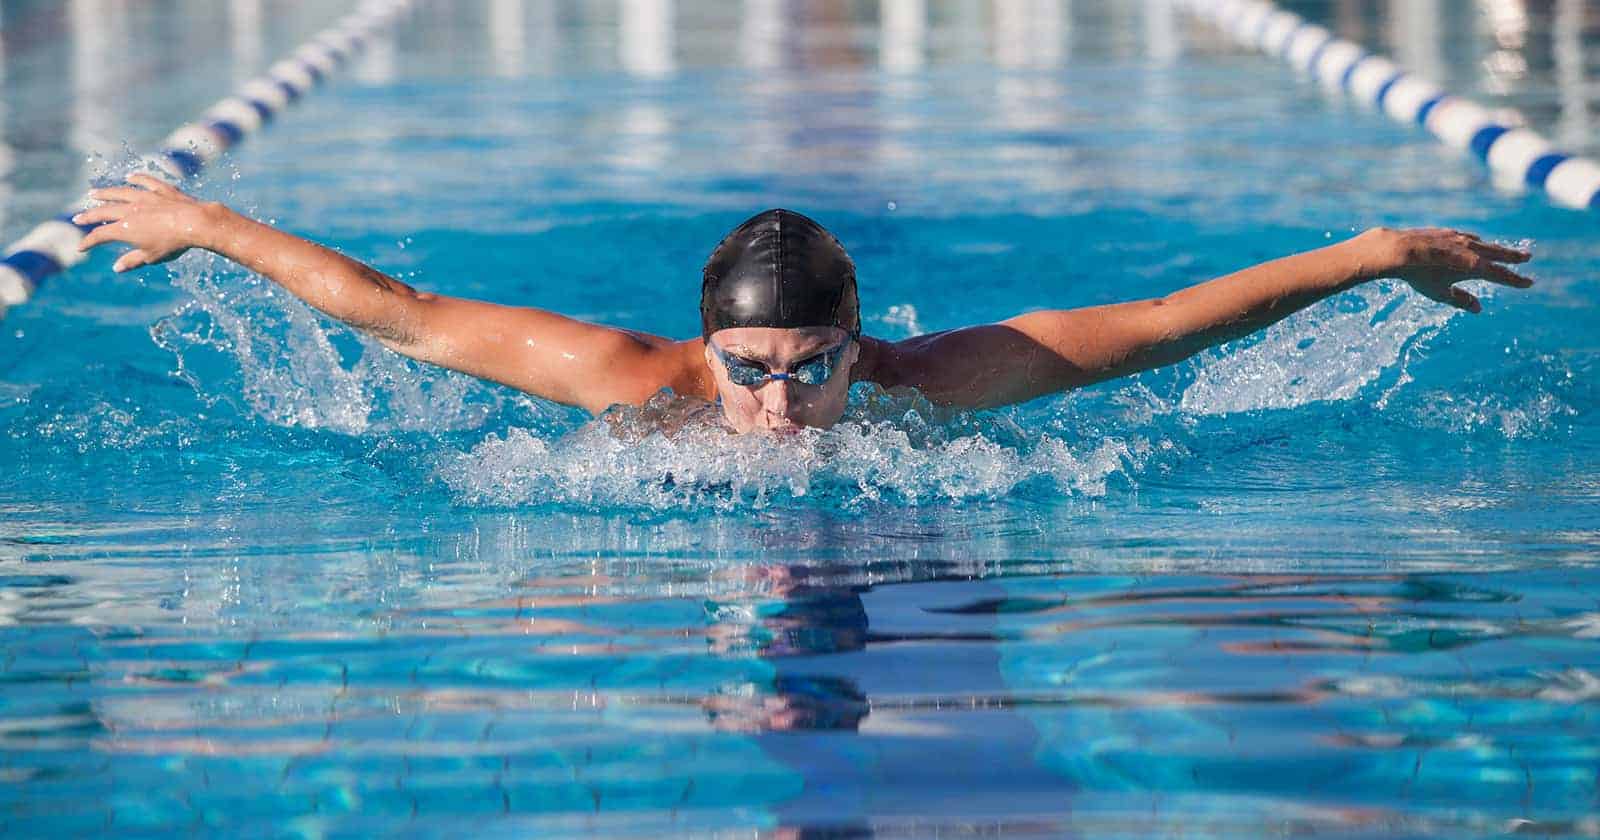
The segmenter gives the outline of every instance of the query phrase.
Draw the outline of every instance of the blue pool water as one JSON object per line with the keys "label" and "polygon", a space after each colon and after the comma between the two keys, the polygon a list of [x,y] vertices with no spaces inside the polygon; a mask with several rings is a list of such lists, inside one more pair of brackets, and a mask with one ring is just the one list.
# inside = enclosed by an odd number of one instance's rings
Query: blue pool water
{"label": "blue pool water", "polygon": [[[235,268],[195,255],[135,277],[113,276],[102,253],[0,320],[0,833],[22,836],[191,832],[306,837],[445,833],[643,836],[1277,835],[1448,836],[1600,833],[1600,447],[1595,218],[1492,189],[1486,171],[1420,133],[1334,99],[1154,2],[985,3],[859,5],[523,2],[424,4],[385,46],[212,169],[198,191],[310,235],[431,291],[533,305],[678,338],[695,333],[699,265],[723,231],[766,205],[795,207],[833,228],[858,261],[867,332],[891,338],[1047,309],[1150,296],[1378,224],[1463,226],[1494,238],[1535,240],[1533,291],[1490,290],[1482,316],[1457,315],[1378,283],[1179,367],[994,412],[960,415],[859,390],[844,425],[799,441],[618,439],[575,411],[399,360]],[[5,4],[0,231],[9,242],[82,189],[342,13],[333,5],[248,2]],[[1589,154],[1600,23],[1578,3],[1298,3],[1293,7]]]}

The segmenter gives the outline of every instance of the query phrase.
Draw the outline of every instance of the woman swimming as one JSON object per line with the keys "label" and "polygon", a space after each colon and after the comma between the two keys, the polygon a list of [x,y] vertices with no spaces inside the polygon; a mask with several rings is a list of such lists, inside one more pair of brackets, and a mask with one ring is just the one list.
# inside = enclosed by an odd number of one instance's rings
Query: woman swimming
{"label": "woman swimming", "polygon": [[641,404],[662,388],[719,402],[727,424],[735,431],[795,432],[806,426],[829,427],[843,415],[851,382],[871,381],[887,389],[913,387],[934,403],[966,408],[1001,406],[1177,362],[1209,347],[1259,330],[1335,293],[1381,277],[1398,278],[1435,301],[1477,313],[1480,301],[1456,284],[1474,277],[1521,289],[1533,283],[1506,265],[1527,262],[1531,253],[1449,229],[1372,229],[1343,242],[1265,263],[1149,300],[1025,314],[997,323],[943,331],[892,342],[861,335],[854,264],[838,241],[813,220],[785,210],[766,210],[735,228],[714,251],[702,272],[702,336],[681,341],[579,321],[546,310],[499,305],[421,292],[332,250],[247,218],[217,203],[202,202],[151,176],[133,175],[130,185],[93,190],[99,205],[73,217],[80,224],[98,223],[80,247],[120,241],[133,247],[113,264],[119,272],[169,260],[197,246],[264,275],[329,316],[368,333],[398,353],[599,414],[614,404]]}

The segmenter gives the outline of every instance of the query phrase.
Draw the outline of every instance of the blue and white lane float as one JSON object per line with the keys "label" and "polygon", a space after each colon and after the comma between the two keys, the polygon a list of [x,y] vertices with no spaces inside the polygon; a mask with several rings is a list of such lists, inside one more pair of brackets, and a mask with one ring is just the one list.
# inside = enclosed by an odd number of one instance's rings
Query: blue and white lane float
{"label": "blue and white lane float", "polygon": [[1448,146],[1469,152],[1488,164],[1498,180],[1543,190],[1555,204],[1576,209],[1600,210],[1600,162],[1559,152],[1541,135],[1513,124],[1472,101],[1448,93],[1437,85],[1362,47],[1265,0],[1177,0],[1179,7],[1211,22],[1240,44],[1283,59],[1333,93],[1341,91],[1403,123],[1421,125]]}
{"label": "blue and white lane float", "polygon": [[[195,175],[239,141],[259,130],[265,123],[363,52],[372,39],[394,23],[410,5],[412,0],[364,0],[354,11],[324,30],[259,76],[243,84],[235,93],[209,107],[198,120],[179,127],[162,141],[159,152],[140,158],[139,169],[176,185]],[[95,226],[74,224],[71,217],[91,203],[86,194],[68,207],[67,212],[42,223],[6,249],[0,261],[0,317],[11,307],[27,302],[46,279],[82,261],[86,255],[77,249],[81,240]]]}

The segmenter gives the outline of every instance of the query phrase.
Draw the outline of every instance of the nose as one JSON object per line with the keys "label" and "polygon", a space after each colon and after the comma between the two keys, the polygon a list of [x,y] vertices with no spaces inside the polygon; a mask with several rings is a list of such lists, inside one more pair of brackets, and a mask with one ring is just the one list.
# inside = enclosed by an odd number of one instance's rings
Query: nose
{"label": "nose", "polygon": [[766,383],[760,390],[763,408],[766,413],[774,417],[787,420],[789,416],[792,398],[791,388],[793,384],[788,380],[774,380]]}

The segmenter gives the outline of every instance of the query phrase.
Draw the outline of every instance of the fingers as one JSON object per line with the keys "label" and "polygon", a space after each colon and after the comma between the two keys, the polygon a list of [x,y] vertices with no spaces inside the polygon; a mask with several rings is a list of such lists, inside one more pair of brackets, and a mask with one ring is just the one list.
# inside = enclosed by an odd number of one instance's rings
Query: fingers
{"label": "fingers", "polygon": [[1531,259],[1532,255],[1529,251],[1481,241],[1474,236],[1467,246],[1476,253],[1496,262],[1523,263]]}
{"label": "fingers", "polygon": [[146,201],[157,196],[169,199],[188,200],[188,196],[165,182],[151,176],[142,174],[129,175],[126,181],[135,186],[116,186],[99,188],[90,191],[87,196],[94,200],[104,202],[135,202]]}
{"label": "fingers", "polygon": [[152,191],[135,187],[122,187],[109,187],[92,190],[88,193],[88,197],[96,201],[107,202],[140,202],[145,201],[155,195]]}
{"label": "fingers", "polygon": [[1430,262],[1437,266],[1444,267],[1462,273],[1477,273],[1486,261],[1476,253],[1465,248],[1449,245],[1442,245],[1433,247],[1428,256]]}
{"label": "fingers", "polygon": [[122,231],[121,225],[111,224],[104,224],[91,231],[79,242],[78,247],[79,251],[86,251],[96,246],[107,242],[118,241],[124,241],[117,234]]}
{"label": "fingers", "polygon": [[169,183],[147,174],[136,173],[128,176],[127,181],[164,197],[186,199],[187,195]]}
{"label": "fingers", "polygon": [[1525,263],[1533,257],[1529,250],[1486,241],[1472,233],[1446,228],[1425,228],[1410,232],[1416,241],[1412,252],[1427,255],[1426,259],[1435,263],[1460,267],[1452,252],[1469,252],[1477,257],[1503,263]]}
{"label": "fingers", "polygon": [[1534,283],[1533,279],[1496,263],[1485,262],[1478,270],[1478,276],[1495,283],[1516,288],[1530,288]]}
{"label": "fingers", "polygon": [[81,225],[102,224],[121,220],[128,213],[128,206],[124,203],[112,203],[98,206],[75,214],[72,218],[73,223]]}
{"label": "fingers", "polygon": [[113,270],[118,273],[151,264],[150,256],[143,249],[135,249],[127,252],[117,259],[113,265]]}

